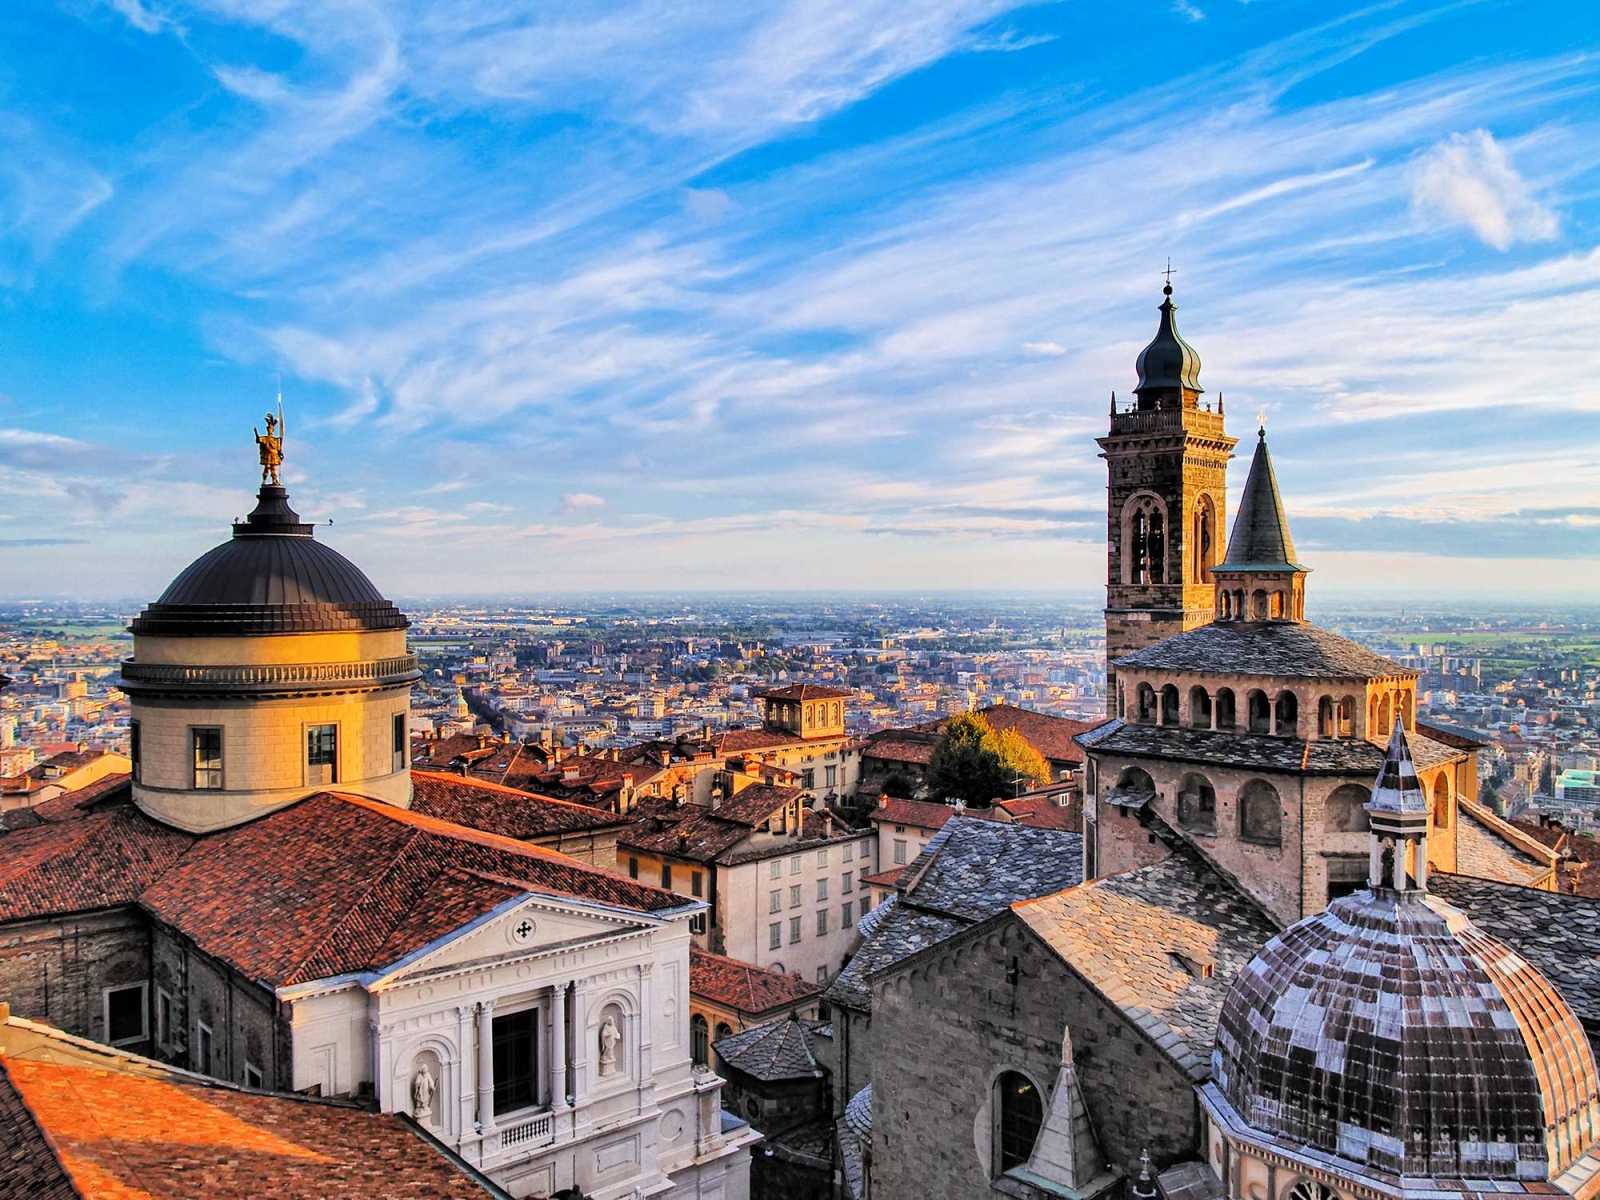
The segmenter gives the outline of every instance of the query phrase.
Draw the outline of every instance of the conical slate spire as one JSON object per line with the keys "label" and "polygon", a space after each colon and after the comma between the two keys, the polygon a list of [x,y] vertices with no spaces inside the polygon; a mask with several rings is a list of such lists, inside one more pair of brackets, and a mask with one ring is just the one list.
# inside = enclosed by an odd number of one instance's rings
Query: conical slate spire
{"label": "conical slate spire", "polygon": [[1156,336],[1140,354],[1137,361],[1139,381],[1133,392],[1140,394],[1149,391],[1184,389],[1195,392],[1203,392],[1199,382],[1200,357],[1193,347],[1184,340],[1178,332],[1175,319],[1176,304],[1172,301],[1172,288],[1169,282],[1163,289],[1164,300],[1160,307],[1161,318]]}
{"label": "conical slate spire", "polygon": [[1027,1163],[1018,1173],[1027,1181],[1053,1185],[1050,1190],[1066,1189],[1071,1192],[1086,1193],[1094,1181],[1111,1182],[1100,1178],[1105,1174],[1104,1159],[1096,1140],[1076,1076],[1070,1026],[1064,1030],[1061,1063],[1056,1086],[1050,1097],[1049,1106]]}
{"label": "conical slate spire", "polygon": [[1411,815],[1427,815],[1431,810],[1420,785],[1402,723],[1397,719],[1392,730],[1383,765],[1375,783],[1373,795],[1365,807],[1369,813]]}
{"label": "conical slate spire", "polygon": [[1229,543],[1226,557],[1220,569],[1228,570],[1305,571],[1297,561],[1286,515],[1262,429],[1260,434]]}

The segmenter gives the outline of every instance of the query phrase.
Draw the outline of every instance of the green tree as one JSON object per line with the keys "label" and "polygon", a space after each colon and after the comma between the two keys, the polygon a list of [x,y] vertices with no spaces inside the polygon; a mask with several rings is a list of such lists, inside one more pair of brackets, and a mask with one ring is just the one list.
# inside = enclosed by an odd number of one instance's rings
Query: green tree
{"label": "green tree", "polygon": [[915,783],[903,773],[899,771],[893,771],[884,780],[880,788],[881,794],[900,799],[914,799],[916,790]]}
{"label": "green tree", "polygon": [[1015,795],[1019,781],[1041,782],[1049,777],[1048,767],[1036,750],[1012,730],[999,734],[978,714],[966,713],[950,719],[932,753],[926,778],[930,799],[958,799],[972,807],[989,807],[995,799]]}

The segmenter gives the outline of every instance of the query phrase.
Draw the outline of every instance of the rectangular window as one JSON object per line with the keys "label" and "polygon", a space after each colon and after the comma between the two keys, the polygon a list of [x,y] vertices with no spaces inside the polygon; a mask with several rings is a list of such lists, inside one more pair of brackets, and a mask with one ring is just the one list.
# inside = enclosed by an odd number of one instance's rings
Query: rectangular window
{"label": "rectangular window", "polygon": [[802,868],[802,862],[801,857],[797,855],[791,858],[789,872],[792,876],[800,873]]}
{"label": "rectangular window", "polygon": [[148,1037],[148,1020],[146,984],[138,984],[124,987],[105,989],[103,994],[106,1041],[113,1046],[141,1041]]}
{"label": "rectangular window", "polygon": [[670,890],[672,886],[672,867],[670,863],[663,863],[661,870],[661,887]]}
{"label": "rectangular window", "polygon": [[789,901],[790,907],[797,907],[801,904],[802,896],[801,897],[802,889],[800,885],[792,885],[789,890]]}
{"label": "rectangular window", "polygon": [[392,721],[392,768],[396,773],[405,770],[407,766],[407,714],[402,712],[394,714]]}
{"label": "rectangular window", "polygon": [[853,872],[848,871],[843,873],[841,880],[841,893],[846,894],[851,892],[853,888]]}
{"label": "rectangular window", "polygon": [[843,927],[848,928],[853,926],[854,922],[854,909],[853,902],[845,902],[842,906],[842,912],[841,923]]}
{"label": "rectangular window", "polygon": [[894,863],[901,866],[907,862],[907,842],[901,838],[894,841]]}
{"label": "rectangular window", "polygon": [[492,1018],[493,1098],[494,1113],[498,1115],[531,1107],[536,1103],[537,1057],[537,1009],[529,1009]]}
{"label": "rectangular window", "polygon": [[775,890],[769,894],[769,913],[779,913],[782,909],[782,893]]}
{"label": "rectangular window", "polygon": [[813,768],[806,768],[801,773],[801,785],[804,790],[813,790],[815,786],[815,773]]}
{"label": "rectangular window", "polygon": [[870,895],[860,898],[860,910],[862,917],[872,910],[872,900]]}
{"label": "rectangular window", "polygon": [[782,874],[782,864],[781,860],[775,859],[769,863],[769,879],[779,879]]}
{"label": "rectangular window", "polygon": [[828,879],[825,878],[817,880],[816,885],[817,894],[816,898],[818,902],[826,901],[829,897]]}
{"label": "rectangular window", "polygon": [[692,935],[704,935],[707,928],[706,914],[703,912],[691,915],[689,928]]}
{"label": "rectangular window", "polygon": [[853,856],[854,844],[846,842],[842,848],[842,861],[847,863],[853,861]]}
{"label": "rectangular window", "polygon": [[637,880],[639,875],[639,860],[635,857],[630,857],[628,861],[628,871],[630,878]]}
{"label": "rectangular window", "polygon": [[781,948],[782,944],[782,927],[781,922],[777,923],[773,923],[769,925],[769,949],[776,950]]}
{"label": "rectangular window", "polygon": [[163,1047],[171,1046],[172,1037],[173,997],[165,991],[157,989],[157,1013],[156,1042]]}
{"label": "rectangular window", "polygon": [[142,754],[140,721],[132,721],[130,725],[130,750],[131,778],[134,783],[142,782]]}
{"label": "rectangular window", "polygon": [[801,917],[794,917],[790,919],[789,940],[791,944],[798,943],[801,938]]}
{"label": "rectangular window", "polygon": [[837,767],[833,766],[825,766],[825,784],[828,788],[832,788],[836,786]]}
{"label": "rectangular window", "polygon": [[197,1022],[197,1033],[195,1045],[194,1069],[205,1074],[211,1074],[213,1047],[213,1032],[210,1026],[202,1022]]}
{"label": "rectangular window", "polygon": [[820,868],[828,866],[828,850],[824,847],[817,852],[817,861],[816,865]]}
{"label": "rectangular window", "polygon": [[829,913],[827,909],[817,911],[815,915],[816,921],[816,931],[819,936],[826,935],[829,929]]}
{"label": "rectangular window", "polygon": [[819,984],[826,984],[828,980],[827,967],[818,967],[816,970],[816,982]]}
{"label": "rectangular window", "polygon": [[691,892],[692,896],[698,898],[703,896],[703,873],[698,871],[693,871],[691,874]]}
{"label": "rectangular window", "polygon": [[221,727],[198,727],[191,730],[191,737],[193,761],[193,787],[197,790],[221,789],[223,785],[222,732]]}
{"label": "rectangular window", "polygon": [[263,1076],[260,1068],[254,1064],[246,1062],[244,1066],[244,1087],[256,1090],[261,1090],[263,1086]]}
{"label": "rectangular window", "polygon": [[338,726],[333,724],[307,726],[306,782],[308,786],[333,784],[338,782],[337,765],[337,736]]}

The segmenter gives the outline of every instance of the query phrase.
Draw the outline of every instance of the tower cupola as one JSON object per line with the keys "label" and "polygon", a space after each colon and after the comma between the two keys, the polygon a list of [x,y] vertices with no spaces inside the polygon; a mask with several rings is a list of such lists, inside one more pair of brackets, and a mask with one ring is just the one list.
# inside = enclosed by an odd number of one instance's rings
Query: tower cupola
{"label": "tower cupola", "polygon": [[1304,621],[1304,581],[1309,569],[1298,563],[1293,542],[1262,426],[1258,431],[1258,440],[1225,557],[1212,571],[1216,586],[1216,618],[1227,621]]}
{"label": "tower cupola", "polygon": [[1160,321],[1156,335],[1137,358],[1138,383],[1134,389],[1140,410],[1194,406],[1203,389],[1199,383],[1200,358],[1197,352],[1178,332],[1175,314],[1178,307],[1172,298],[1173,290],[1169,280],[1163,287],[1164,300],[1159,307]]}

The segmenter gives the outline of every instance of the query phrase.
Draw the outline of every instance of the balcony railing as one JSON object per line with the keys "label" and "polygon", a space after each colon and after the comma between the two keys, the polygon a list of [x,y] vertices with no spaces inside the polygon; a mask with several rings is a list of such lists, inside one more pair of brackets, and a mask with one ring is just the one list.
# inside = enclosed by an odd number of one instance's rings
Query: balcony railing
{"label": "balcony railing", "polygon": [[1118,434],[1154,433],[1187,429],[1199,435],[1220,436],[1224,434],[1224,419],[1221,414],[1200,409],[1161,409],[1157,410],[1125,410],[1113,414],[1111,420],[1112,433]]}
{"label": "balcony railing", "polygon": [[419,677],[416,655],[405,655],[360,662],[305,664],[254,664],[198,666],[175,664],[141,663],[129,658],[120,665],[124,690],[179,690],[236,692],[295,691],[308,688],[369,687],[405,683]]}
{"label": "balcony railing", "polygon": [[554,1113],[544,1112],[519,1119],[490,1131],[485,1137],[483,1153],[486,1162],[494,1156],[512,1151],[527,1151],[544,1147],[553,1143],[555,1139]]}

